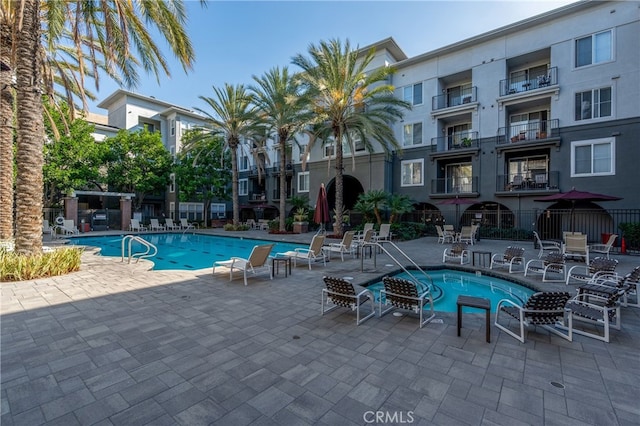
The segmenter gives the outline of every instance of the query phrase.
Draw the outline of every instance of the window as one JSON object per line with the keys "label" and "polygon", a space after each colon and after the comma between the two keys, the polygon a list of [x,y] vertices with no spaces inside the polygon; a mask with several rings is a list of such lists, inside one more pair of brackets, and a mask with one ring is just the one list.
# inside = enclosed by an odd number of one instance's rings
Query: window
{"label": "window", "polygon": [[413,105],[419,105],[423,103],[422,94],[422,83],[418,83],[413,85],[407,86],[403,88],[403,100]]}
{"label": "window", "polygon": [[249,159],[247,155],[241,155],[239,158],[239,170],[243,171],[249,169]]}
{"label": "window", "polygon": [[204,208],[204,203],[179,203],[179,218],[185,218],[191,221],[200,221],[204,220],[203,214]]}
{"label": "window", "polygon": [[[300,145],[299,150],[300,148],[299,161],[303,161],[303,160],[305,157],[305,150],[307,149],[307,145],[305,143],[304,145]],[[310,157],[310,153],[307,153],[306,156],[306,160],[308,161]]]}
{"label": "window", "polygon": [[615,138],[603,138],[599,139],[580,141],[576,141],[572,143],[571,160],[571,177],[589,176],[610,175],[615,175]]}
{"label": "window", "polygon": [[172,119],[170,123],[170,135],[173,136],[175,135],[175,119]]}
{"label": "window", "polygon": [[612,99],[611,87],[576,93],[575,98],[575,121],[604,117],[608,117],[612,115]]}
{"label": "window", "polygon": [[414,123],[412,124],[408,124],[404,125],[403,138],[403,145],[405,146],[422,145],[422,123]]}
{"label": "window", "polygon": [[460,164],[451,164],[447,165],[445,170],[446,174],[446,193],[465,193],[473,191],[472,182],[472,167],[471,163],[462,163]]}
{"label": "window", "polygon": [[169,205],[169,216],[171,219],[175,219],[175,202],[170,202]]}
{"label": "window", "polygon": [[248,195],[248,179],[239,179],[238,182],[238,195],[240,196],[244,196]]}
{"label": "window", "polygon": [[365,146],[359,134],[353,134],[351,138],[351,144],[346,141],[343,144],[343,155],[351,155],[352,151],[352,145],[355,149],[355,152],[360,152],[365,151]]}
{"label": "window", "polygon": [[423,186],[423,174],[424,159],[419,159],[417,160],[406,160],[401,162],[401,186]]}
{"label": "window", "polygon": [[210,218],[213,219],[222,219],[226,217],[226,205],[223,203],[211,203],[210,208]]}
{"label": "window", "polygon": [[605,62],[612,60],[612,30],[601,32],[576,40],[575,45],[575,68]]}
{"label": "window", "polygon": [[171,173],[170,176],[169,192],[172,193],[176,192],[175,191],[175,173]]}
{"label": "window", "polygon": [[297,190],[299,193],[303,192],[308,193],[309,191],[309,172],[299,172],[297,175],[298,184],[297,186]]}

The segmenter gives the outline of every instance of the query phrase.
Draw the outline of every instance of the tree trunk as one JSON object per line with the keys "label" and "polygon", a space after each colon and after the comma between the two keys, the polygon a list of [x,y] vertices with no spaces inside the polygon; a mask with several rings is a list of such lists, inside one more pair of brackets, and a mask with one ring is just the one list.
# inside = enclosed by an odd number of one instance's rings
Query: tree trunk
{"label": "tree trunk", "polygon": [[279,219],[279,230],[283,232],[286,231],[286,159],[286,149],[285,144],[287,138],[279,135],[279,139],[280,159],[281,159],[280,166],[280,191],[279,208],[280,212]]}
{"label": "tree trunk", "polygon": [[228,145],[229,145],[231,153],[232,177],[232,195],[233,217],[233,222],[234,226],[239,226],[239,205],[238,182],[238,171],[237,154],[238,144],[236,141],[235,143],[230,141]]}
{"label": "tree trunk", "polygon": [[14,91],[12,81],[14,63],[11,56],[11,27],[4,24],[0,28],[0,59],[2,66],[0,73],[0,87],[1,91],[0,98],[0,240],[13,239],[14,195],[13,185],[14,181],[13,173],[14,151],[13,147],[14,131],[14,115],[13,111],[14,99]]}
{"label": "tree trunk", "polygon": [[23,25],[17,35],[16,66],[17,143],[16,218],[16,251],[27,254],[34,255],[42,252],[43,166],[43,154],[44,132],[41,77],[42,63],[40,35],[39,0],[24,0]]}
{"label": "tree trunk", "polygon": [[343,235],[343,227],[342,220],[344,208],[343,199],[343,160],[342,137],[342,132],[339,130],[334,133],[335,137],[336,159],[335,195],[335,227],[337,235]]}

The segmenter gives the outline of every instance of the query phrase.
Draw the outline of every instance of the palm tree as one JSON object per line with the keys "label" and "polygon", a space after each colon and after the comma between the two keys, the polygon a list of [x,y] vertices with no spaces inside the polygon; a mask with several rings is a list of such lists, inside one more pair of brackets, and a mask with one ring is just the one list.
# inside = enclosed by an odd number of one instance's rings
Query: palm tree
{"label": "palm tree", "polygon": [[258,85],[249,87],[254,95],[254,102],[257,106],[261,119],[267,126],[269,131],[277,133],[277,142],[280,155],[280,206],[279,227],[280,231],[286,231],[286,187],[287,145],[295,134],[301,131],[310,123],[312,115],[309,109],[309,98],[302,90],[299,79],[290,74],[287,67],[281,68],[275,67],[260,77],[252,76]]}
{"label": "palm tree", "polygon": [[403,215],[403,214],[408,213],[414,210],[412,201],[407,195],[403,194],[391,194],[388,199],[387,206],[389,207],[390,213],[389,224],[393,223]]}
{"label": "palm tree", "polygon": [[225,84],[223,89],[213,87],[215,98],[202,96],[198,97],[207,103],[214,113],[198,108],[195,109],[203,114],[211,127],[209,131],[212,136],[223,135],[226,147],[231,151],[232,181],[233,223],[236,227],[239,223],[238,167],[238,148],[243,137],[251,138],[260,132],[261,128],[256,109],[252,102],[252,97],[243,85],[235,85]]}
{"label": "palm tree", "polygon": [[[18,2],[3,0],[0,4],[1,43],[2,83],[15,77],[4,73],[15,68],[17,143],[16,159],[17,167],[16,192],[16,250],[29,254],[35,254],[41,251],[42,223],[42,174],[44,129],[43,120],[42,93],[49,92],[54,83],[70,84],[65,89],[67,93],[85,96],[84,79],[92,76],[98,84],[98,70],[103,67],[112,76],[122,75],[126,85],[132,88],[138,81],[137,67],[141,64],[145,71],[154,73],[158,78],[161,71],[169,75],[169,69],[162,53],[149,35],[151,26],[166,40],[185,70],[191,68],[194,57],[193,49],[184,28],[186,16],[183,0],[172,0],[156,2],[133,2],[126,0],[99,0],[95,2],[63,2],[52,0],[25,0]],[[70,74],[61,72],[52,78],[56,71],[44,72],[47,53],[71,48],[76,51],[77,62],[64,70],[73,70]],[[3,130],[0,136],[1,165],[11,161],[10,154],[12,134]],[[0,178],[0,200],[5,201],[10,190],[4,171]],[[13,216],[11,202],[8,207],[2,202],[0,217]],[[6,225],[4,219],[0,224],[0,236],[4,237]],[[12,99],[3,93],[1,101]],[[2,84],[3,92],[9,87]],[[7,107],[3,105],[0,111],[4,112]],[[63,48],[62,39],[68,44]]]}
{"label": "palm tree", "polygon": [[[348,41],[343,44],[335,39],[328,42],[321,41],[319,45],[310,45],[308,50],[309,58],[298,54],[291,61],[304,71],[299,75],[309,88],[313,99],[312,109],[322,130],[330,130],[335,144],[335,182],[336,194],[335,203],[336,217],[341,218],[344,210],[343,195],[343,143],[353,144],[356,137],[363,142],[368,151],[373,151],[372,140],[377,141],[386,152],[390,147],[401,151],[401,147],[396,139],[391,126],[393,122],[402,117],[403,108],[410,108],[409,104],[395,97],[393,87],[386,82],[388,76],[395,72],[395,68],[387,67],[368,69],[375,55],[375,50],[364,52],[352,50]],[[337,233],[342,234],[343,230],[341,221],[337,221],[335,225]]]}

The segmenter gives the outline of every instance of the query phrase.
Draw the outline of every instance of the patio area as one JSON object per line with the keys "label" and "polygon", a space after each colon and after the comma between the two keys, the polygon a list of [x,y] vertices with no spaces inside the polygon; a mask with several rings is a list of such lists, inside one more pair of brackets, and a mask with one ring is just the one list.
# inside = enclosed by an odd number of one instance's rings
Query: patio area
{"label": "patio area", "polygon": [[[301,264],[288,275],[251,277],[245,288],[241,276],[229,283],[227,274],[212,276],[211,269],[196,271],[148,271],[148,264],[127,265],[114,258],[104,258],[85,251],[81,271],[66,276],[15,283],[1,283],[1,425],[313,425],[405,424],[522,425],[634,425],[640,423],[640,308],[622,308],[622,331],[613,330],[610,344],[576,335],[571,343],[542,329],[530,329],[524,345],[492,326],[490,343],[485,342],[484,313],[465,314],[461,338],[456,335],[456,314],[437,312],[436,320],[419,329],[416,317],[386,315],[355,326],[354,314],[344,309],[320,316],[322,275],[351,276],[354,283],[363,283],[397,269],[384,255],[378,255],[376,266],[367,258],[361,273],[361,260],[345,256],[344,263],[334,256],[327,266]],[[420,266],[441,265],[443,246],[432,237],[398,243]],[[500,253],[510,244],[524,247],[527,260],[538,255],[532,243],[484,240],[469,248]],[[280,239],[308,244],[314,234],[270,235],[264,230],[242,232],[244,238]],[[618,272],[625,274],[640,263],[639,256],[613,255],[619,261]],[[576,292],[574,287],[528,278],[538,289]],[[230,235],[219,229],[203,232]]]}

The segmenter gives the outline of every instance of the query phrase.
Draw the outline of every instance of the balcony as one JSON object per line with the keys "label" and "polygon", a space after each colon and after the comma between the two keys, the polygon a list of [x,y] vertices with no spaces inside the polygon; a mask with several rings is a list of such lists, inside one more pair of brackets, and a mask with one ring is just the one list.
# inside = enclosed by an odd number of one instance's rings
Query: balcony
{"label": "balcony", "polygon": [[[280,163],[278,162],[274,162],[269,169],[270,174],[274,176],[279,176],[280,174]],[[286,175],[289,176],[293,175],[293,170],[294,172],[293,166],[291,163],[287,163],[286,168]]]}
{"label": "balcony", "polygon": [[533,172],[518,174],[498,175],[496,185],[496,195],[509,196],[514,196],[526,194],[537,195],[541,193],[558,192],[559,176],[559,171],[549,171],[542,173],[533,173]]}
{"label": "balcony", "polygon": [[[278,189],[274,189],[272,192],[272,201],[279,201],[280,199],[280,194],[282,192]],[[286,194],[286,199],[290,199],[292,195],[292,189],[290,188],[287,189],[285,196]]]}
{"label": "balcony", "polygon": [[554,120],[539,121],[499,128],[496,138],[496,144],[501,145],[517,143],[545,142],[552,141],[559,145],[559,119],[552,119]]}
{"label": "balcony", "polygon": [[508,96],[554,86],[558,85],[557,67],[552,67],[548,69],[547,74],[528,79],[526,78],[519,78],[505,79],[500,81],[500,97]]}
{"label": "balcony", "polygon": [[431,141],[431,148],[432,152],[451,151],[469,149],[479,149],[478,132],[464,132],[447,136],[432,138]]}
{"label": "balcony", "polygon": [[448,93],[432,97],[432,111],[436,111],[454,107],[463,106],[467,104],[473,104],[477,102],[477,87],[473,87],[462,90],[460,94],[455,96]]}
{"label": "balcony", "polygon": [[474,176],[470,178],[440,178],[431,180],[431,196],[443,196],[450,195],[452,196],[464,194],[478,194],[478,176]]}

